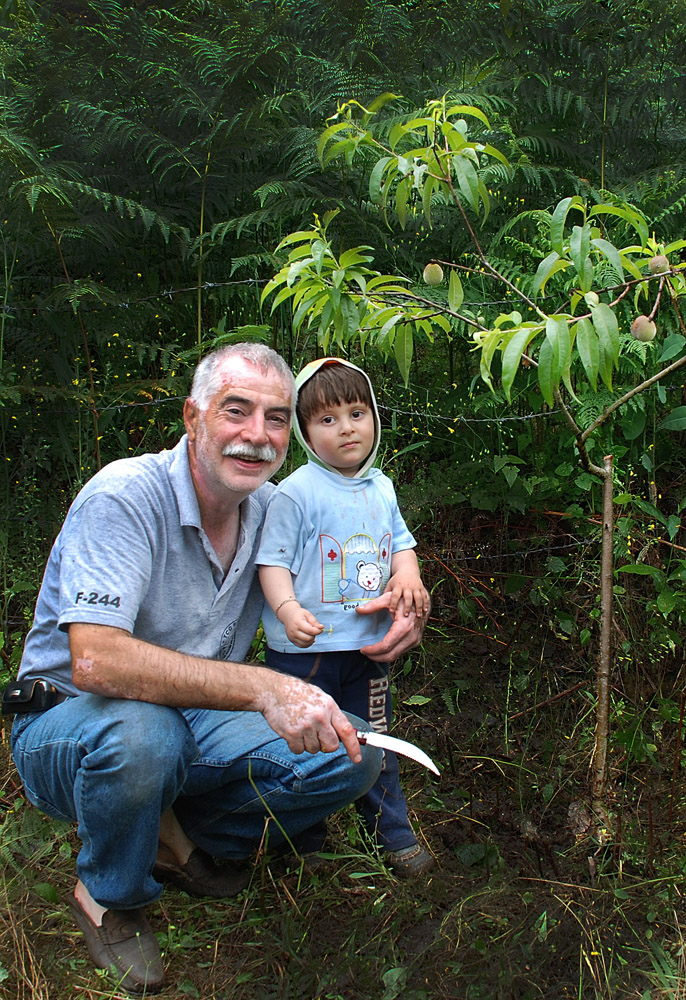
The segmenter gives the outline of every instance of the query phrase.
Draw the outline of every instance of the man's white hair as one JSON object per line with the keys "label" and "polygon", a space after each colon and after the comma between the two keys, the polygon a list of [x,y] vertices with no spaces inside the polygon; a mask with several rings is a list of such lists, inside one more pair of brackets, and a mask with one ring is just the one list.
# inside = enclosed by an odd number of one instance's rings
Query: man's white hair
{"label": "man's white hair", "polygon": [[204,357],[199,363],[195,371],[190,393],[190,398],[201,411],[205,411],[214,395],[221,389],[221,380],[218,373],[224,361],[231,358],[238,358],[250,364],[266,375],[271,371],[281,377],[290,391],[293,400],[295,396],[294,374],[280,355],[266,345],[259,343],[243,342],[222,347]]}

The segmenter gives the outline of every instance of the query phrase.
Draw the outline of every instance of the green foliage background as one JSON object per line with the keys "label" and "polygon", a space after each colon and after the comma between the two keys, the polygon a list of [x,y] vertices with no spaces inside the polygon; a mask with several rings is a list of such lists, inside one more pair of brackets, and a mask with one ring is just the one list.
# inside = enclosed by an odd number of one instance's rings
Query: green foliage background
{"label": "green foliage background", "polygon": [[[280,241],[324,219],[336,261],[354,247],[370,247],[362,265],[396,277],[438,310],[450,303],[449,283],[429,289],[420,278],[429,259],[461,265],[461,310],[486,331],[515,304],[514,288],[534,296],[534,274],[550,248],[550,216],[562,199],[635,206],[660,246],[686,238],[686,0],[478,0],[180,0],[159,5],[143,0],[0,0],[0,684],[17,669],[49,547],[78,488],[105,462],[173,445],[182,431],[180,412],[193,366],[203,352],[230,339],[263,338],[297,369],[317,352],[316,331],[293,325],[290,303],[261,297],[294,246]],[[280,995],[397,997],[676,996],[683,992],[683,795],[683,644],[686,631],[684,388],[681,374],[629,401],[588,441],[593,462],[615,455],[616,533],[612,779],[621,822],[612,845],[568,826],[568,807],[581,804],[594,737],[592,680],[598,628],[599,480],[579,465],[573,432],[543,399],[534,367],[518,366],[506,399],[496,355],[492,391],[483,380],[470,324],[450,321],[421,329],[388,356],[352,335],[342,349],[370,370],[384,423],[382,463],[395,480],[403,511],[416,534],[434,606],[425,649],[395,669],[402,734],[430,748],[443,768],[442,785],[406,786],[430,844],[443,860],[439,879],[387,890],[383,865],[373,866],[352,817],[339,816],[337,873],[330,879],[297,871],[282,896],[262,865],[247,903],[232,911],[177,899],[154,918],[178,994]],[[512,287],[490,281],[456,206],[435,194],[430,227],[414,189],[401,209],[371,196],[370,179],[379,151],[361,143],[352,159],[334,155],[323,169],[317,145],[340,105],[359,101],[360,111],[386,92],[398,95],[378,116],[380,138],[443,95],[488,117],[479,138],[505,153],[482,171],[491,211],[474,226],[483,253]],[[23,995],[61,995],[95,981],[81,945],[77,954],[55,887],[73,882],[73,835],[26,806],[9,762],[3,777],[4,949],[0,980]],[[574,418],[586,428],[626,391],[685,353],[686,339],[676,311],[660,305],[656,341],[638,344],[628,334],[635,304],[629,296],[616,308],[621,349],[611,388],[572,370]],[[565,274],[552,274],[542,293],[551,314],[570,296]],[[635,240],[616,217],[612,237],[619,246]]]}
{"label": "green foliage background", "polygon": [[[316,351],[313,335],[294,331],[285,305],[272,314],[259,304],[263,287],[283,263],[274,250],[286,234],[311,225],[313,215],[339,209],[330,231],[337,254],[359,244],[372,247],[376,269],[405,276],[415,289],[428,258],[476,263],[468,232],[449,205],[434,204],[431,230],[419,211],[409,211],[404,227],[370,200],[365,152],[352,164],[321,169],[316,142],[339,103],[355,99],[365,106],[385,90],[397,93],[397,119],[443,93],[483,110],[491,124],[490,141],[507,155],[512,172],[495,160],[485,178],[492,188],[491,211],[478,236],[489,258],[512,283],[525,283],[542,258],[543,212],[571,194],[593,203],[612,195],[643,210],[662,243],[683,237],[686,201],[683,50],[685,4],[675,0],[658,6],[645,2],[447,2],[432,0],[398,3],[227,0],[132,4],[17,1],[0,7],[0,198],[2,203],[0,281],[0,622],[6,670],[15,667],[47,549],[76,490],[103,462],[171,444],[178,438],[180,405],[193,363],[210,346],[232,338],[265,338],[296,367]],[[468,330],[416,339],[407,389],[401,385],[395,367],[372,353],[366,357],[386,415],[385,462],[395,476],[410,519],[437,556],[456,545],[439,524],[461,530],[475,512],[492,513],[503,521],[528,519],[531,539],[546,531],[545,508],[592,518],[598,485],[577,467],[571,432],[553,426],[535,381],[521,371],[509,404],[481,382]],[[656,436],[655,427],[681,398],[678,386],[637,401],[599,436],[596,455],[611,450],[620,463],[627,515],[623,538],[678,515],[683,477],[679,430]],[[487,321],[508,306],[478,272],[464,283],[465,306]],[[622,361],[616,393],[648,373],[656,355],[635,344]],[[599,413],[611,398],[604,388],[579,396],[584,413]]]}

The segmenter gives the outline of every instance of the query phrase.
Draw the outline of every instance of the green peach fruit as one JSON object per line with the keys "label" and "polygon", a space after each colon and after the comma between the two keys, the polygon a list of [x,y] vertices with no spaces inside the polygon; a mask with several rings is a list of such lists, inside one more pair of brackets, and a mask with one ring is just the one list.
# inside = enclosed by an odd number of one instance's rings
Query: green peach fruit
{"label": "green peach fruit", "polygon": [[643,342],[650,342],[656,337],[656,324],[648,317],[644,315],[639,315],[634,320],[631,327],[631,334],[634,339]]}
{"label": "green peach fruit", "polygon": [[440,284],[443,280],[444,275],[443,270],[439,264],[435,263],[428,263],[423,272],[423,279],[426,284],[434,286]]}
{"label": "green peach fruit", "polygon": [[651,274],[656,275],[667,273],[670,269],[670,263],[668,258],[665,255],[661,254],[653,257],[649,262],[648,266]]}

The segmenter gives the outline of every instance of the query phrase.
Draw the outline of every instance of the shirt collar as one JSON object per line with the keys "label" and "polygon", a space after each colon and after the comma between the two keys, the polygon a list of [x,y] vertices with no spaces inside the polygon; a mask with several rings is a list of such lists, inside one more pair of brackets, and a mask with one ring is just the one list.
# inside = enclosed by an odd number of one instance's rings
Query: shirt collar
{"label": "shirt collar", "polygon": [[181,526],[193,526],[197,528],[201,528],[201,521],[199,507],[191,475],[188,453],[188,438],[185,433],[173,450],[169,473],[171,487],[176,497],[179,511],[179,518]]}

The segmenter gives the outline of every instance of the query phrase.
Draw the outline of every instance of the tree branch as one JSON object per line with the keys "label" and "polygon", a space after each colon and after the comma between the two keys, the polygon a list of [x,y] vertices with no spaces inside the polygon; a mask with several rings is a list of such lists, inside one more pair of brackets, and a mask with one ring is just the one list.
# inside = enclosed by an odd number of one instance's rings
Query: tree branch
{"label": "tree branch", "polygon": [[594,431],[606,421],[609,416],[627,401],[636,395],[641,393],[661,379],[677,370],[686,363],[686,355],[655,375],[628,391],[621,397],[608,406],[598,418],[590,424],[582,434],[579,440],[585,442]]}
{"label": "tree branch", "polygon": [[575,435],[577,449],[580,457],[581,463],[585,471],[599,476],[604,479],[606,474],[605,469],[595,465],[591,460],[585,445],[585,440],[580,429],[562,398],[559,387],[553,386],[553,394],[555,401],[563,415],[563,416]]}

